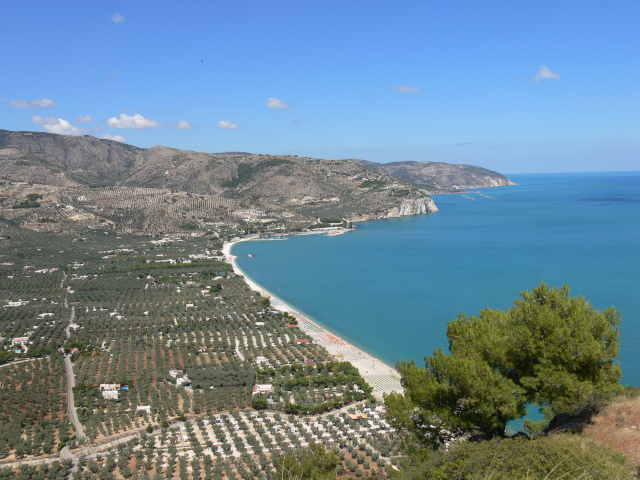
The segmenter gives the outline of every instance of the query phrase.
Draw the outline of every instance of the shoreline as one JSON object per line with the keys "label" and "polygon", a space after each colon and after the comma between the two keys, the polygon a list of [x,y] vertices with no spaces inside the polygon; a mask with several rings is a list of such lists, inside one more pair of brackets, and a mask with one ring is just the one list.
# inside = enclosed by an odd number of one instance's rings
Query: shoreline
{"label": "shoreline", "polygon": [[227,262],[232,265],[234,273],[242,276],[251,289],[270,297],[272,308],[294,315],[298,321],[298,326],[302,331],[313,339],[315,343],[322,346],[338,361],[349,361],[357,368],[362,376],[373,388],[372,395],[382,401],[384,393],[403,392],[400,382],[400,375],[392,366],[380,360],[371,354],[356,346],[296,309],[249,278],[236,262],[237,256],[231,254],[231,249],[235,244],[246,241],[269,240],[251,236],[232,240],[224,244],[222,252]]}

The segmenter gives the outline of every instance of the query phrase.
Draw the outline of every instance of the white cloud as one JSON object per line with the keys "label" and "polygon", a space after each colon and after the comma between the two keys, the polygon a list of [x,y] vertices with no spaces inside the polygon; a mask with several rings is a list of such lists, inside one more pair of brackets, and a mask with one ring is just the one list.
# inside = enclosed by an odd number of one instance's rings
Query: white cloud
{"label": "white cloud", "polygon": [[551,71],[548,67],[541,65],[538,70],[537,74],[531,79],[534,83],[538,83],[542,80],[560,80],[560,75]]}
{"label": "white cloud", "polygon": [[286,104],[281,100],[277,98],[273,97],[270,97],[265,104],[268,108],[277,109],[284,109],[292,107],[290,106],[292,105]]}
{"label": "white cloud", "polygon": [[93,122],[96,120],[93,120],[91,116],[87,115],[79,115],[75,118],[75,122],[79,122],[86,123]]}
{"label": "white cloud", "polygon": [[409,86],[405,85],[401,85],[396,87],[395,86],[392,90],[395,92],[406,93],[421,93],[421,89],[417,88],[412,88]]}
{"label": "white cloud", "polygon": [[103,134],[99,137],[102,139],[106,139],[115,141],[123,143],[127,143],[127,139],[125,137],[118,135]]}
{"label": "white cloud", "polygon": [[186,121],[182,120],[181,120],[176,124],[170,123],[166,124],[170,127],[185,130],[194,130],[192,129],[196,128]]}
{"label": "white cloud", "polygon": [[117,25],[119,25],[120,22],[124,21],[124,17],[118,12],[117,12],[113,14],[111,18],[111,21]]}
{"label": "white cloud", "polygon": [[216,127],[219,129],[238,129],[240,124],[228,122],[230,121],[228,121],[222,120],[220,121],[219,121]]}
{"label": "white cloud", "polygon": [[0,100],[1,103],[10,105],[15,108],[35,109],[36,108],[50,108],[56,105],[56,102],[51,99],[45,98],[39,100],[25,101],[27,100],[8,100],[4,99]]}
{"label": "white cloud", "polygon": [[38,115],[35,115],[31,117],[31,121],[36,124],[43,125],[52,125],[58,123],[58,119],[56,117],[50,116],[45,118]]}
{"label": "white cloud", "polygon": [[83,128],[73,126],[67,121],[63,119],[50,116],[45,118],[36,115],[31,117],[32,122],[36,124],[42,125],[45,131],[56,134],[67,135],[82,135],[88,131]]}
{"label": "white cloud", "polygon": [[107,120],[108,126],[112,128],[132,128],[138,130],[161,127],[161,124],[155,121],[144,118],[141,114],[137,114],[130,116],[122,112],[119,117],[120,118],[112,117]]}

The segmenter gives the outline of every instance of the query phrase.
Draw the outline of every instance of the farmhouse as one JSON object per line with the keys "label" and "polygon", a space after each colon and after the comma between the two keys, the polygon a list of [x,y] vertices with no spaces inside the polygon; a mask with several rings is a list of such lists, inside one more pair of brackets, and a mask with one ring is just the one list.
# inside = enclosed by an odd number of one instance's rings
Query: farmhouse
{"label": "farmhouse", "polygon": [[189,378],[185,376],[176,379],[176,384],[177,386],[181,386],[183,384],[187,384],[187,386],[190,382]]}
{"label": "farmhouse", "polygon": [[259,355],[260,356],[256,356],[255,360],[257,364],[267,364],[268,362],[268,361],[267,357]]}
{"label": "farmhouse", "polygon": [[119,397],[119,393],[117,389],[120,388],[120,384],[100,384],[99,387],[102,393],[103,399],[117,400]]}
{"label": "farmhouse", "polygon": [[102,390],[102,395],[104,399],[116,400],[119,398],[119,394],[117,390]]}
{"label": "farmhouse", "polygon": [[119,384],[100,384],[99,386],[100,390],[115,390],[119,388],[120,388],[121,385]]}
{"label": "farmhouse", "polygon": [[272,384],[256,384],[253,389],[253,394],[273,393],[274,389]]}

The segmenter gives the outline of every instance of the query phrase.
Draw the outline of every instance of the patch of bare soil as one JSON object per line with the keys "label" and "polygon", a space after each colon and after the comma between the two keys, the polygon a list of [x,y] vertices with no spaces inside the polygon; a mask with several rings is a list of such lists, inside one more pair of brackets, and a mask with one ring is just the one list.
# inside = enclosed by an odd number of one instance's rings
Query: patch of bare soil
{"label": "patch of bare soil", "polygon": [[584,431],[584,435],[606,443],[627,456],[630,462],[636,467],[640,466],[640,398],[619,397],[592,418],[592,422]]}

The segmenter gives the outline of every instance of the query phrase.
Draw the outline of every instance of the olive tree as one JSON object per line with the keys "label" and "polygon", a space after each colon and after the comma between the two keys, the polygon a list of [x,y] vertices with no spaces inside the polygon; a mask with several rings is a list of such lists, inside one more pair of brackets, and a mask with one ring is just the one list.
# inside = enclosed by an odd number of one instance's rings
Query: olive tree
{"label": "olive tree", "polygon": [[630,480],[635,477],[633,468],[622,454],[614,450],[611,446],[583,436],[560,434],[528,440],[523,438],[499,439],[477,443],[473,442],[455,442],[450,448],[434,451],[422,449],[421,455],[414,455],[407,461],[401,461],[399,470],[390,469],[390,478],[400,480],[416,480],[442,478],[468,479],[489,478],[494,479],[535,478],[553,480],[582,478]]}
{"label": "olive tree", "polygon": [[284,455],[279,458],[275,463],[275,469],[271,476],[275,479],[282,480],[302,480],[309,479],[320,480],[336,478],[336,469],[340,461],[335,451],[326,449],[324,445],[313,443],[301,452],[300,458],[292,454]]}

